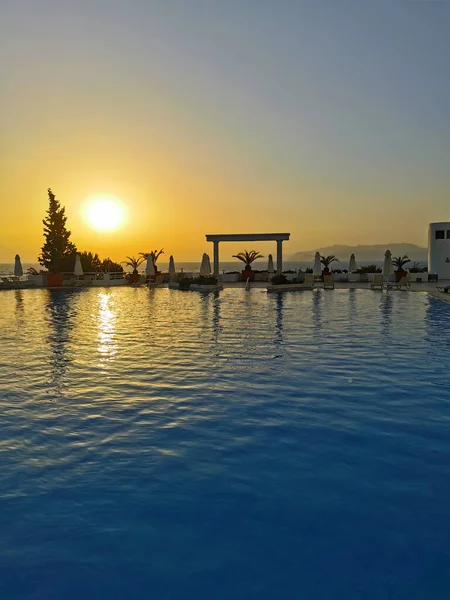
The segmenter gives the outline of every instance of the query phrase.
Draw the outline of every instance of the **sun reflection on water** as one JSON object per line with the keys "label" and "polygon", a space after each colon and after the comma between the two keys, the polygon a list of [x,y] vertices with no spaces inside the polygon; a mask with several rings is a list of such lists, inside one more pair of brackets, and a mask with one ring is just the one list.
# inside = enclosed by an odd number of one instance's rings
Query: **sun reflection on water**
{"label": "sun reflection on water", "polygon": [[116,322],[117,316],[114,310],[114,303],[111,297],[108,293],[99,293],[99,300],[98,327],[98,351],[101,356],[99,364],[100,367],[106,367],[107,363],[117,352],[117,345],[115,337]]}

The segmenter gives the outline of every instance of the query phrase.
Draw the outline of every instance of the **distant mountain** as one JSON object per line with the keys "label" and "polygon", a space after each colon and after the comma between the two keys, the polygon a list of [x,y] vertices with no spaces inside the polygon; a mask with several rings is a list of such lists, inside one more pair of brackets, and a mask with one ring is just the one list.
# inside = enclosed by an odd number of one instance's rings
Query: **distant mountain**
{"label": "distant mountain", "polygon": [[383,260],[386,250],[389,249],[393,256],[406,255],[413,261],[423,262],[427,262],[427,249],[414,244],[404,243],[390,243],[392,244],[374,245],[359,245],[355,246],[339,245],[335,245],[319,248],[313,250],[297,252],[289,258],[290,261],[312,261],[317,250],[324,256],[330,255],[334,255],[342,262],[348,262],[350,254],[354,253],[357,261],[374,261],[379,262]]}

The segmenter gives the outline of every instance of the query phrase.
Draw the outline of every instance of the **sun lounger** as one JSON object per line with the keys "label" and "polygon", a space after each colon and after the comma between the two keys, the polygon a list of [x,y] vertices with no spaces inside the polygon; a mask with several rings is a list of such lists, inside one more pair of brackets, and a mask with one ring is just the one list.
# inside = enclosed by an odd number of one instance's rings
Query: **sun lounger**
{"label": "sun lounger", "polygon": [[335,286],[332,274],[326,274],[324,275],[323,288],[326,289],[334,289]]}
{"label": "sun lounger", "polygon": [[376,274],[376,272],[373,276],[373,280],[371,284],[371,289],[374,290],[376,289],[383,290],[383,286],[384,284],[383,279],[383,275],[381,274]]}
{"label": "sun lounger", "polygon": [[19,279],[16,277],[9,277],[3,276],[0,278],[2,282],[2,287],[4,287],[8,289],[11,289],[18,288],[20,283]]}
{"label": "sun lounger", "polygon": [[407,274],[402,277],[396,284],[396,289],[400,289],[404,288],[405,289],[409,289],[410,287],[410,276],[408,272]]}

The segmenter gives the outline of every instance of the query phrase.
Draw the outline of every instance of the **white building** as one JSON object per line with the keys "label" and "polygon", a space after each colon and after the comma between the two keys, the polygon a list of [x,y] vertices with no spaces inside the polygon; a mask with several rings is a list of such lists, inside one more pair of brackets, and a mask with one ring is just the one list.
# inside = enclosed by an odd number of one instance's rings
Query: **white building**
{"label": "white building", "polygon": [[428,272],[431,274],[438,274],[439,279],[450,279],[450,222],[440,222],[436,223],[430,223],[429,227],[428,244]]}

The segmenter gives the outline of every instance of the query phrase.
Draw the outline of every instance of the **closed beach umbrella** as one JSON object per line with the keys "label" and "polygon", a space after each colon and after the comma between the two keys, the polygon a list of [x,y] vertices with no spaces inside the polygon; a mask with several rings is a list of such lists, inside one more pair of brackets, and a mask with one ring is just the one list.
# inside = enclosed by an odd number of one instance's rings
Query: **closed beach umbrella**
{"label": "closed beach umbrella", "polygon": [[81,263],[81,259],[79,254],[77,254],[76,257],[75,261],[74,274],[78,277],[83,276],[84,273],[83,270]]}
{"label": "closed beach umbrella", "polygon": [[170,277],[174,277],[176,274],[174,259],[172,255],[171,255],[169,259],[169,275]]}
{"label": "closed beach umbrella", "polygon": [[147,276],[150,277],[155,275],[155,270],[153,262],[152,256],[149,254],[147,258],[146,268],[145,271]]}
{"label": "closed beach umbrella", "polygon": [[383,276],[388,278],[388,277],[394,273],[393,265],[392,262],[392,258],[390,250],[387,250],[385,254],[384,262],[383,267],[383,273],[382,271]]}
{"label": "closed beach umbrella", "polygon": [[357,271],[357,267],[354,253],[352,253],[350,257],[348,271],[350,273],[354,273]]}
{"label": "closed beach umbrella", "polygon": [[274,269],[273,260],[272,254],[269,254],[268,259],[268,270],[269,274],[273,274],[274,273]]}
{"label": "closed beach umbrella", "polygon": [[23,269],[21,263],[20,256],[17,254],[16,253],[15,260],[14,270],[14,274],[16,277],[20,277],[23,276]]}
{"label": "closed beach umbrella", "polygon": [[208,254],[204,253],[202,259],[200,270],[200,275],[205,276],[207,277],[211,275],[211,269],[210,260]]}
{"label": "closed beach umbrella", "polygon": [[315,258],[313,268],[313,275],[316,276],[320,276],[322,273],[322,265],[320,261],[320,253],[316,251]]}

